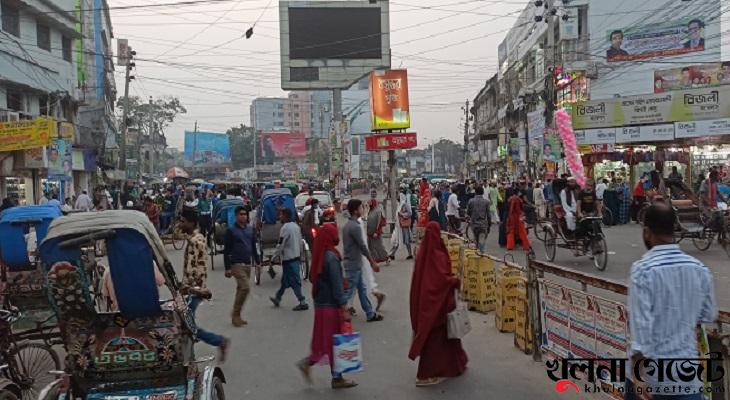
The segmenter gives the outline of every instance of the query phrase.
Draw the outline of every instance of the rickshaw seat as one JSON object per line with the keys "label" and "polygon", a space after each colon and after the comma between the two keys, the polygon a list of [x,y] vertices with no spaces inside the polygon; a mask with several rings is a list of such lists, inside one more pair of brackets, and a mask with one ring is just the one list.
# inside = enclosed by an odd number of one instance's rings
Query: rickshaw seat
{"label": "rickshaw seat", "polygon": [[112,280],[120,312],[125,318],[130,319],[159,315],[163,312],[160,307],[159,292],[156,283],[154,271],[154,264],[152,250],[147,240],[136,231],[125,229],[118,229],[114,239],[107,241],[108,258]]}
{"label": "rickshaw seat", "polygon": [[279,240],[280,231],[282,226],[281,222],[278,222],[274,224],[264,224],[261,226],[261,230],[260,234],[262,247],[267,247],[276,246]]}
{"label": "rickshaw seat", "polygon": [[2,256],[2,260],[9,270],[18,270],[27,269],[32,266],[28,256],[25,236],[29,223],[34,226],[36,234],[37,243],[40,244],[45,237],[52,220],[62,215],[58,207],[52,206],[23,206],[4,210],[0,216],[0,253]]}

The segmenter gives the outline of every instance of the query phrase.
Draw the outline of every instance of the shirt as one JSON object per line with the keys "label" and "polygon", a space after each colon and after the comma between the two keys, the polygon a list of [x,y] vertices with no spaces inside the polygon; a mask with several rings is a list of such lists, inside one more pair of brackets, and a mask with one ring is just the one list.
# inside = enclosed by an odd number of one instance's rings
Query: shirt
{"label": "shirt", "polygon": [[[654,247],[633,264],[630,271],[628,300],[630,336],[631,340],[629,355],[639,353],[648,358],[697,358],[697,353],[695,328],[698,323],[715,321],[717,314],[715,299],[712,272],[698,260],[686,254],[675,244],[669,244]],[[669,381],[664,383],[651,382],[651,386],[670,386],[680,384]],[[686,385],[698,388],[702,384],[698,381]]]}
{"label": "shirt", "polygon": [[369,259],[370,255],[368,248],[362,237],[360,224],[355,219],[349,219],[342,229],[344,257],[344,264],[345,270],[356,271],[362,269],[362,257]]}
{"label": "shirt", "polygon": [[183,271],[184,275],[183,282],[184,286],[206,288],[207,273],[208,269],[209,252],[205,237],[197,230],[188,238],[184,256]]}
{"label": "shirt", "polygon": [[331,307],[339,307],[347,303],[347,298],[345,298],[341,262],[332,251],[326,251],[324,257],[324,261],[322,270],[315,284],[317,289],[313,299],[314,303],[318,306]]}
{"label": "shirt", "polygon": [[42,196],[39,200],[39,205],[44,205],[48,203],[50,201],[44,196]]}
{"label": "shirt", "polygon": [[453,193],[448,197],[447,208],[445,213],[448,217],[449,215],[458,216],[459,214],[459,207],[458,196],[454,193]]}
{"label": "shirt", "polygon": [[295,222],[287,222],[280,230],[280,234],[279,243],[277,247],[277,252],[280,257],[282,262],[300,258],[301,254],[301,244],[302,240],[301,229]]}
{"label": "shirt", "polygon": [[244,264],[251,265],[253,261],[260,262],[260,258],[257,249],[257,238],[256,233],[252,226],[248,224],[242,227],[236,223],[228,227],[226,232],[224,248],[224,261],[225,269],[228,270],[234,264]]}
{"label": "shirt", "polygon": [[561,205],[565,212],[575,212],[576,210],[576,201],[574,197],[569,204],[568,201],[567,193],[568,189],[566,188],[560,192],[560,195]]}
{"label": "shirt", "polygon": [[491,222],[490,219],[490,202],[481,196],[476,196],[470,200],[467,205],[467,214],[475,227],[484,228],[489,226]]}
{"label": "shirt", "polygon": [[92,209],[93,207],[93,203],[90,197],[86,194],[82,193],[82,194],[78,196],[77,200],[76,200],[74,208],[77,210],[88,211]]}
{"label": "shirt", "polygon": [[604,196],[604,193],[607,188],[607,185],[604,183],[602,182],[597,185],[596,186],[595,190],[597,199],[600,200],[602,200]]}
{"label": "shirt", "polygon": [[205,198],[203,199],[199,199],[197,207],[198,208],[198,212],[202,215],[210,215],[212,210],[212,202],[209,198]]}
{"label": "shirt", "polygon": [[586,191],[584,190],[579,192],[577,198],[581,205],[581,213],[586,214],[590,214],[594,213],[596,209],[595,204],[597,194],[593,191]]}

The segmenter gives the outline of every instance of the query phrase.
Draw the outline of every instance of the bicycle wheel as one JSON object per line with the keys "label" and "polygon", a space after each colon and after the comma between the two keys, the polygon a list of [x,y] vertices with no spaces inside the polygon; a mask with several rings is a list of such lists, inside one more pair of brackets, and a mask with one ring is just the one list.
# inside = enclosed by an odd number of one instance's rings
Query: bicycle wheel
{"label": "bicycle wheel", "polygon": [[602,222],[604,226],[610,226],[614,225],[614,220],[613,215],[610,209],[604,207],[603,210],[602,218]]}
{"label": "bicycle wheel", "polygon": [[[714,234],[705,228],[701,232],[699,237],[693,237],[692,240],[693,245],[700,251],[706,251],[710,247],[714,237]],[[720,239],[718,236],[718,242]]]}
{"label": "bicycle wheel", "polygon": [[36,400],[41,390],[57,378],[48,371],[61,369],[61,364],[57,353],[49,346],[42,343],[25,342],[12,348],[8,355],[10,366],[8,371],[13,381],[20,386],[22,393],[22,400]]}
{"label": "bicycle wheel", "polygon": [[554,261],[556,255],[557,241],[557,236],[555,232],[552,227],[546,227],[545,230],[545,241],[544,239],[546,259],[551,262]]}
{"label": "bicycle wheel", "polygon": [[173,248],[177,250],[182,250],[185,245],[186,240],[185,236],[179,228],[176,222],[171,229],[172,231],[171,235],[172,239]]}
{"label": "bicycle wheel", "polygon": [[605,238],[603,234],[599,234],[598,236],[594,237],[590,244],[591,254],[593,257],[594,266],[600,271],[604,271],[606,269],[608,257],[608,253],[607,246]]}
{"label": "bicycle wheel", "polygon": [[547,234],[546,231],[546,227],[542,222],[538,222],[535,227],[534,230],[534,235],[539,241],[544,242],[546,239]]}

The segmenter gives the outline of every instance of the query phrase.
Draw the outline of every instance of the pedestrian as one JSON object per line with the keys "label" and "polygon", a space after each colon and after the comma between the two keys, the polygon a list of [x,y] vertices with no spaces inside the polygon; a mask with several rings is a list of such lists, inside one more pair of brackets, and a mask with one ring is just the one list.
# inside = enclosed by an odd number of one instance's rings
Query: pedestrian
{"label": "pedestrian", "polygon": [[301,230],[297,223],[292,221],[292,214],[291,210],[287,208],[280,209],[280,221],[282,224],[278,245],[276,250],[276,254],[281,261],[283,273],[281,279],[281,285],[275,296],[269,298],[275,307],[279,307],[284,293],[288,287],[292,289],[299,303],[293,309],[293,311],[302,311],[310,309],[301,290],[301,285],[300,263],[302,239]]}
{"label": "pedestrian", "polygon": [[449,232],[457,234],[461,232],[461,222],[459,216],[459,202],[457,192],[456,194],[457,188],[454,184],[450,189],[450,194],[449,194],[446,206],[446,215],[448,222]]}
{"label": "pedestrian", "polygon": [[[379,290],[377,282],[375,278],[375,273],[367,259],[363,256],[361,256],[362,260],[362,265],[363,277],[368,293],[372,295],[376,298],[376,306],[375,311],[378,312],[385,300],[386,296],[384,293]],[[361,234],[363,241],[367,243],[367,223],[364,221],[362,216],[357,220],[361,227]],[[351,314],[355,316],[355,310],[352,306],[354,302],[354,298],[351,298],[348,302],[348,308]]]}
{"label": "pedestrian", "polygon": [[299,361],[297,365],[307,382],[311,384],[311,366],[321,362],[329,362],[332,376],[331,387],[335,389],[349,388],[358,385],[354,381],[346,379],[340,374],[334,372],[333,341],[333,335],[345,333],[346,329],[345,325],[351,321],[351,317],[347,309],[347,298],[345,294],[340,252],[336,249],[339,242],[337,227],[333,224],[325,224],[319,229],[314,241],[310,277],[312,284],[312,294],[315,310],[310,355]]}
{"label": "pedestrian", "polygon": [[497,184],[496,180],[492,180],[489,185],[488,193],[487,195],[490,202],[490,207],[491,219],[493,223],[498,224],[500,223],[500,218],[498,210],[498,206],[503,200],[497,188]]}
{"label": "pedestrian", "polygon": [[491,220],[491,215],[490,211],[491,205],[489,201],[484,196],[484,188],[480,186],[475,189],[475,196],[467,203],[467,215],[469,219],[469,223],[473,232],[476,243],[481,254],[486,254],[486,240],[490,230]]}
{"label": "pedestrian", "polygon": [[405,246],[408,253],[406,260],[410,260],[413,259],[411,243],[412,245],[412,233],[411,229],[412,215],[412,210],[411,205],[405,193],[401,193],[399,196],[398,215],[398,224],[395,228],[395,232],[393,234],[396,238],[395,243],[390,252],[390,259],[395,260],[395,255],[400,246],[401,242]]}
{"label": "pedestrian", "polygon": [[65,215],[73,210],[72,201],[70,197],[67,197],[64,202],[65,203],[61,206],[61,210]]}
{"label": "pedestrian", "polygon": [[145,197],[144,203],[145,205],[145,213],[158,232],[160,228],[160,211],[158,206],[154,202],[151,197]]}
{"label": "pedestrian", "polygon": [[250,291],[250,283],[251,269],[256,263],[260,263],[260,257],[256,250],[257,238],[255,230],[249,223],[249,210],[242,205],[235,208],[235,223],[227,228],[224,244],[224,262],[226,278],[234,277],[236,281],[236,291],[232,313],[232,324],[237,328],[249,323],[241,318],[241,312]]}
{"label": "pedestrian", "polygon": [[528,252],[531,251],[530,243],[528,238],[524,219],[523,202],[519,190],[515,190],[509,198],[508,203],[509,208],[506,228],[507,242],[506,247],[508,251],[512,251],[514,249],[516,241],[519,239],[524,250]]}
{"label": "pedestrian", "polygon": [[51,199],[45,204],[52,205],[53,205],[59,208],[60,211],[61,205],[61,204],[59,200],[58,201],[58,196],[55,192],[51,195]]}
{"label": "pedestrian", "polygon": [[[684,253],[675,242],[673,236],[676,217],[674,210],[662,201],[648,207],[644,215],[642,238],[648,251],[631,266],[628,288],[628,313],[631,342],[629,352],[631,358],[630,375],[626,382],[625,400],[652,398],[656,400],[699,400],[703,398],[701,391],[704,385],[698,372],[694,380],[682,383],[680,387],[681,392],[677,391],[677,382],[671,379],[657,381],[655,374],[646,376],[644,367],[636,371],[635,365],[649,366],[650,361],[694,359],[698,357],[696,329],[697,324],[714,322],[717,316],[712,272],[698,260]],[[686,370],[679,371],[681,363],[674,363],[667,372],[672,376],[689,376]],[[651,396],[647,396],[647,388],[651,389]],[[635,376],[634,371],[640,372],[641,376]],[[663,395],[659,393],[670,393],[673,395]]]}
{"label": "pedestrian", "polygon": [[533,194],[534,204],[537,210],[538,219],[542,221],[546,219],[546,199],[544,195],[544,191],[541,183],[537,182],[533,190]]}
{"label": "pedestrian", "polygon": [[84,211],[89,212],[93,207],[93,201],[88,195],[86,190],[83,190],[81,195],[79,195],[75,202],[74,209],[80,211]]}
{"label": "pedestrian", "polygon": [[440,214],[439,204],[440,192],[436,189],[432,190],[430,199],[427,210],[428,220],[429,222],[433,221],[439,223],[440,226],[441,221]]}
{"label": "pedestrian", "polygon": [[[181,230],[188,237],[184,253],[183,274],[183,292],[188,294],[188,306],[193,318],[195,318],[197,308],[205,298],[210,298],[210,292],[206,285],[209,259],[208,254],[208,249],[205,237],[197,230],[198,222],[198,215],[193,209],[187,209],[182,212],[179,226]],[[229,339],[205,329],[196,323],[196,338],[207,344],[218,348],[220,353],[220,363],[225,362],[230,343]]]}
{"label": "pedestrian", "polygon": [[198,200],[197,209],[199,216],[199,228],[202,235],[207,238],[212,232],[213,225],[212,222],[212,208],[213,210],[211,195],[210,197],[210,192],[203,189],[201,189]]}
{"label": "pedestrian", "polygon": [[630,216],[631,197],[628,185],[624,182],[622,178],[618,177],[617,179],[616,191],[619,198],[619,219],[618,224],[625,224],[629,222]]}
{"label": "pedestrian", "polygon": [[429,188],[428,180],[426,178],[422,178],[419,183],[419,187],[418,191],[420,197],[418,205],[418,218],[417,227],[420,228],[425,228],[425,227],[429,221],[429,212],[431,201],[431,192]]}
{"label": "pedestrian", "polygon": [[363,215],[363,206],[361,201],[357,199],[350,199],[347,205],[347,209],[350,215],[350,218],[343,228],[344,269],[347,282],[347,286],[345,293],[348,300],[354,295],[354,291],[357,290],[360,302],[368,322],[380,321],[384,318],[374,311],[367,295],[367,290],[362,275],[362,256],[367,258],[374,271],[379,272],[379,268],[378,264],[372,257],[365,243],[362,239],[361,231],[361,227],[357,220]]}
{"label": "pedestrian", "polygon": [[384,262],[388,266],[390,261],[388,253],[384,246],[382,239],[383,230],[387,223],[384,214],[382,206],[375,198],[370,198],[369,211],[367,217],[367,246],[373,259],[374,260],[379,263]]}
{"label": "pedestrian", "polygon": [[44,191],[38,201],[38,204],[41,205],[46,205],[49,201],[46,191],[45,193]]}
{"label": "pedestrian", "polygon": [[461,340],[448,338],[447,314],[456,308],[455,292],[460,286],[460,281],[452,272],[449,254],[440,236],[440,227],[436,222],[429,222],[422,244],[419,248],[412,276],[410,295],[410,315],[413,334],[409,355],[410,360],[419,359],[416,386],[426,386],[438,384],[447,378],[459,376],[466,370],[468,358],[462,347]]}
{"label": "pedestrian", "polygon": [[160,229],[161,233],[166,233],[171,224],[176,212],[177,197],[175,196],[172,188],[168,188],[168,189],[163,198],[164,204],[161,211],[161,220]]}

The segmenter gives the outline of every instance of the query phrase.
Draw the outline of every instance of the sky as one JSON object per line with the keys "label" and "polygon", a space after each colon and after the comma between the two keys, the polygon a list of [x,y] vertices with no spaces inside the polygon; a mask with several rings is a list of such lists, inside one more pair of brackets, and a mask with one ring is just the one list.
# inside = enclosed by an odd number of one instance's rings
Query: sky
{"label": "sky", "polygon": [[[200,130],[225,132],[228,128],[242,124],[250,125],[249,106],[253,98],[284,96],[280,83],[278,0],[221,0],[206,4],[183,5],[143,8],[113,9],[119,7],[151,4],[149,0],[109,0],[114,38],[127,38],[137,54],[135,77],[130,86],[130,95],[144,97],[178,96],[188,111],[165,130],[169,146],[183,148],[185,130],[192,130],[196,120]],[[420,146],[424,146],[441,137],[463,143],[464,115],[463,106],[467,99],[471,101],[489,78],[497,71],[497,48],[528,1],[514,0],[396,0],[390,2],[390,18],[392,67],[408,69],[412,130],[418,133]],[[121,98],[124,88],[124,68],[116,67],[117,88]],[[242,37],[245,31],[253,25],[254,33],[250,40]],[[180,0],[158,0],[167,3]]]}

